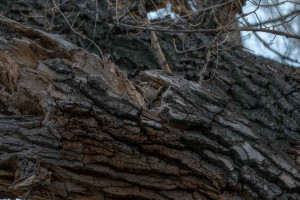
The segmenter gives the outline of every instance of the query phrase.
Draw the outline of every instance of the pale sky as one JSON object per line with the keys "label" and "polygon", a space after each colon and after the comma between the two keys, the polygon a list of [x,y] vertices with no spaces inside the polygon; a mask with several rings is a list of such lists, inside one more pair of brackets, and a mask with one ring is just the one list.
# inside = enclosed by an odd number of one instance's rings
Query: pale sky
{"label": "pale sky", "polygon": [[[274,37],[274,35],[269,33],[257,32],[257,34],[275,50],[279,52],[283,55],[288,56],[300,62],[300,48],[299,44],[293,46],[296,48],[287,48],[287,45],[293,42],[297,42],[296,39],[290,40],[292,39],[287,39],[283,36],[278,36]],[[241,32],[241,35],[244,36],[243,41],[244,46],[254,51],[254,54],[266,57],[282,62],[279,56],[272,52],[267,48],[256,38],[252,32]],[[278,6],[278,10],[272,10],[272,14],[273,14],[272,18],[276,18],[280,16],[279,11],[282,16],[289,13],[291,10],[296,9],[294,5],[290,3],[285,3],[285,4]],[[267,9],[261,8],[256,11],[257,16],[259,17],[260,21],[268,20],[271,16]],[[300,16],[297,16],[292,22],[293,34],[300,33]],[[247,1],[246,7],[245,5],[242,12],[247,13],[253,11],[257,7]],[[254,13],[246,17],[250,23],[259,23]],[[300,64],[294,62],[286,61],[286,63],[295,66],[300,67]],[[261,1],[266,4],[267,1]],[[269,26],[272,24],[266,24]]]}

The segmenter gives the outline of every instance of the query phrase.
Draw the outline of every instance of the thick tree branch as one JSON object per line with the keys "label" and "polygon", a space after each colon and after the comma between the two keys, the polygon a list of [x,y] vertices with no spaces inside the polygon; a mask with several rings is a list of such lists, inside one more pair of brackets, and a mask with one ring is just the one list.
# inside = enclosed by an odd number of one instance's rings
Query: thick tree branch
{"label": "thick tree branch", "polygon": [[[143,33],[133,38],[123,28],[111,33],[109,42],[115,63],[108,59],[104,60],[64,40],[58,35],[47,33],[2,17],[0,21],[17,29],[25,38],[18,39],[0,40],[0,112],[0,193],[4,198],[29,197],[33,199],[178,199],[279,199],[299,199],[300,178],[299,159],[300,79],[296,69],[290,68],[286,71],[277,63],[258,58],[237,49],[229,49],[225,51],[211,52],[211,57],[203,76],[201,85],[194,81],[192,71],[181,72],[189,68],[202,71],[205,54],[201,49],[182,55],[171,49],[173,38],[180,38],[183,34],[163,33],[165,47],[169,49],[166,53],[177,70],[171,74],[155,70],[142,71],[133,81],[128,79],[118,67],[117,62],[121,67],[133,65],[137,69],[141,62],[150,67],[154,65],[152,50],[146,46],[150,44],[149,35]],[[199,44],[195,41],[206,43],[211,40],[210,36],[197,35],[185,35],[185,46],[192,49]],[[159,91],[149,107],[145,102],[144,86]],[[111,27],[99,24],[100,27],[109,32]],[[216,71],[215,64],[219,67]]]}

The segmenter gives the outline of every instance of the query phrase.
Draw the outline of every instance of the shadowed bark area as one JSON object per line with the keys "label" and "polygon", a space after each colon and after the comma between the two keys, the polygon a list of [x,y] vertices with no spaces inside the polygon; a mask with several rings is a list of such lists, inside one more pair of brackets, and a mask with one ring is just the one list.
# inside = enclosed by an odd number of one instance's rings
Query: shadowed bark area
{"label": "shadowed bark area", "polygon": [[[111,32],[108,44],[113,62],[109,59],[101,59],[97,56],[66,41],[59,35],[52,34],[18,23],[1,16],[0,22],[18,30],[25,38],[0,40],[0,175],[0,198],[24,197],[35,199],[164,199],[202,200],[215,199],[223,200],[274,199],[282,200],[291,199],[300,199],[300,76],[298,70],[291,68],[285,68],[279,64],[252,56],[236,48],[214,54],[204,75],[204,80],[199,83],[199,75],[205,62],[207,48],[181,54],[174,50],[173,39],[183,38],[182,34],[158,33],[162,47],[173,71],[173,75],[154,69],[158,65],[150,46],[149,34],[141,33],[137,36],[125,35],[128,30],[120,28]],[[105,50],[105,31],[109,32],[109,12],[100,6],[104,20],[97,26],[103,28],[95,40]],[[185,48],[194,48],[211,40],[209,35],[195,34],[186,36]],[[34,11],[43,1],[27,1]],[[127,70],[134,80],[129,80],[118,67]],[[79,39],[74,38],[74,42],[78,45]],[[179,43],[177,48],[183,48]]]}

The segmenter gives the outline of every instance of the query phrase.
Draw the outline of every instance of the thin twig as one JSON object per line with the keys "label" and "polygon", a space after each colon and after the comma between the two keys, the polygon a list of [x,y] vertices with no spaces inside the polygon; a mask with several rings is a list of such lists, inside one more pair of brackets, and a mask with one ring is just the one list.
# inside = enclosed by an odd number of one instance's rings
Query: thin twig
{"label": "thin twig", "polygon": [[[165,72],[171,73],[170,67],[169,66],[164,55],[164,54],[158,41],[158,38],[155,32],[155,31],[151,30],[150,33],[151,43],[155,51],[155,53],[162,68]],[[147,15],[145,8],[145,4],[144,0],[140,0],[139,9],[140,15],[144,17],[144,19],[146,26],[150,26],[151,28],[151,23]]]}
{"label": "thin twig", "polygon": [[[167,29],[159,27],[158,28],[154,27],[150,27],[136,26],[127,24],[119,23],[119,25],[124,26],[129,28],[146,30],[155,31],[169,32],[173,32],[178,33],[178,32],[187,33],[191,33],[210,32],[217,32],[221,30],[219,29],[206,29],[182,30]],[[241,27],[239,28],[225,28],[226,30],[230,32],[241,31],[247,31],[260,32],[264,32],[273,34],[280,35],[284,36],[288,38],[293,38],[300,39],[300,35],[297,35],[284,32],[275,30],[265,29],[261,28],[245,27]]]}
{"label": "thin twig", "polygon": [[69,27],[75,34],[83,38],[88,40],[90,42],[96,47],[100,54],[102,59],[104,58],[103,52],[102,52],[100,48],[93,40],[86,36],[80,33],[73,28],[66,17],[56,4],[55,1],[56,0],[52,0],[53,3],[58,12],[61,14]]}

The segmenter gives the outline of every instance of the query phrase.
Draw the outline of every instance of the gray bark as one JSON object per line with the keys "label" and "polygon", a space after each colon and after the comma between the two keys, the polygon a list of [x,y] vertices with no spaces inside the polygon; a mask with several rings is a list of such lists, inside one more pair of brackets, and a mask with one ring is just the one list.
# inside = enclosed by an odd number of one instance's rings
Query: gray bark
{"label": "gray bark", "polygon": [[[199,83],[200,72],[205,64],[206,48],[181,54],[174,50],[172,38],[178,39],[184,36],[179,33],[158,33],[163,50],[174,73],[172,75],[155,69],[159,66],[150,45],[149,34],[145,32],[135,36],[126,35],[128,30],[119,26],[111,30],[111,15],[104,5],[104,1],[99,1],[100,19],[95,40],[106,53],[110,52],[113,61],[100,59],[95,55],[67,42],[58,35],[51,34],[23,25],[2,17],[2,33],[7,32],[7,25],[16,28],[26,39],[10,39],[15,34],[3,35],[7,40],[1,38],[0,113],[0,198],[60,199],[234,199],[238,200],[255,199],[300,199],[300,79],[299,70],[250,55],[237,47],[213,54],[203,75],[204,79]],[[9,7],[8,17],[39,26],[37,19],[21,18],[13,10],[27,10],[29,14],[41,9],[42,1],[28,1],[24,4],[19,3]],[[213,36],[201,34],[186,35],[186,48],[193,49],[210,41]],[[92,24],[94,13],[90,7],[82,11],[83,19]],[[77,45],[88,46],[89,43],[67,32],[69,38]],[[119,68],[128,72],[129,80]],[[149,100],[148,92],[154,93]],[[85,30],[92,35],[87,25]],[[73,1],[77,10],[79,4]],[[176,39],[178,43],[177,48],[183,48]]]}

